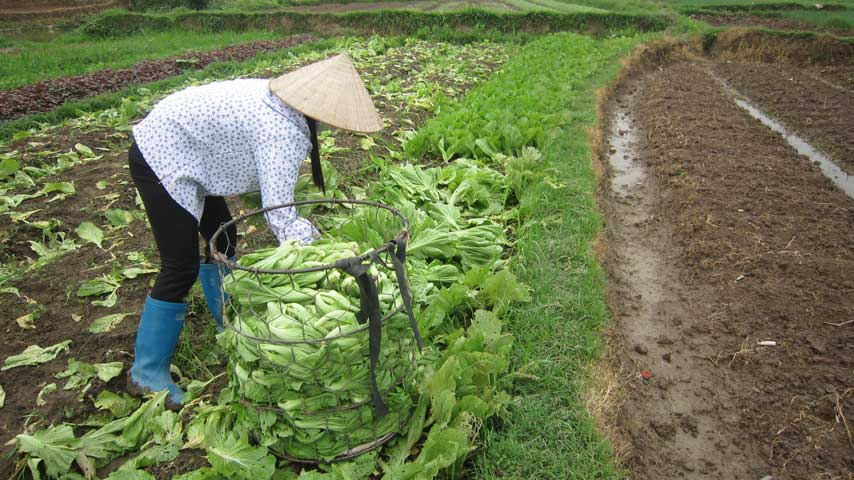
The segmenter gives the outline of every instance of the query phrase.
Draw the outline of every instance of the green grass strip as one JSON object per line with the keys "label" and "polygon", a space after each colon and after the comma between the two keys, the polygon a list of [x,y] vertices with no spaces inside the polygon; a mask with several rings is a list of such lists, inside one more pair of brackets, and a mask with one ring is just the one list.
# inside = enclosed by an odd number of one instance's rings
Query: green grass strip
{"label": "green grass strip", "polygon": [[520,212],[525,221],[517,228],[518,274],[532,289],[533,301],[513,312],[509,327],[514,336],[514,369],[523,367],[538,380],[518,381],[512,388],[515,397],[507,422],[501,428],[484,430],[484,448],[473,465],[477,478],[527,478],[550,479],[585,478],[618,478],[608,441],[599,434],[584,406],[585,370],[600,355],[601,331],[607,316],[603,290],[603,275],[589,245],[601,229],[602,220],[594,205],[596,181],[590,160],[589,129],[597,125],[595,90],[607,84],[619,69],[618,59],[628,54],[644,37],[599,39],[573,34],[555,34],[532,42],[506,64],[498,77],[478,87],[462,101],[428,122],[408,148],[410,155],[437,153],[453,147],[456,155],[485,157],[500,152],[507,154],[518,152],[526,145],[535,145],[541,150],[548,181],[533,185],[520,200]]}
{"label": "green grass strip", "polygon": [[553,169],[556,182],[566,186],[556,189],[544,184],[534,186],[521,200],[522,209],[528,220],[517,247],[521,256],[520,275],[532,288],[535,300],[515,313],[510,328],[516,338],[515,366],[534,365],[527,370],[540,380],[517,383],[511,417],[503,430],[486,432],[486,448],[477,460],[478,477],[488,479],[502,477],[553,479],[582,478],[619,478],[609,444],[598,432],[584,405],[586,369],[600,355],[602,327],[607,318],[602,271],[589,246],[601,229],[602,220],[594,204],[596,180],[590,161],[589,129],[597,125],[595,91],[613,78],[619,68],[617,58],[628,54],[639,39],[630,38],[602,41],[566,36],[532,46],[535,52],[521,53],[520,57],[530,56],[535,63],[528,66],[527,71],[548,71],[549,57],[561,59],[552,72],[529,80],[539,91],[554,91],[550,100],[561,105],[560,120],[549,126],[550,133],[542,146],[546,169]]}
{"label": "green grass strip", "polygon": [[[520,58],[529,57],[527,72],[547,72],[529,80],[537,90],[554,92],[549,100],[561,105],[559,120],[548,126],[550,133],[541,148],[547,169],[553,169],[557,182],[566,186],[556,189],[544,184],[534,186],[521,200],[522,212],[528,216],[527,228],[520,232],[518,247],[521,258],[519,273],[532,288],[535,300],[514,314],[510,328],[515,336],[515,366],[535,365],[529,372],[539,377],[538,381],[517,384],[510,419],[502,431],[486,431],[487,446],[476,463],[480,478],[524,478],[556,479],[579,478],[618,478],[609,444],[598,432],[584,406],[585,374],[588,365],[600,355],[601,330],[607,316],[604,298],[602,272],[589,247],[601,228],[601,218],[594,205],[596,181],[590,160],[588,129],[596,125],[596,89],[606,84],[620,69],[616,59],[629,53],[638,40],[630,38],[601,41],[567,35],[547,40],[520,54]],[[559,59],[549,72],[549,58]]]}

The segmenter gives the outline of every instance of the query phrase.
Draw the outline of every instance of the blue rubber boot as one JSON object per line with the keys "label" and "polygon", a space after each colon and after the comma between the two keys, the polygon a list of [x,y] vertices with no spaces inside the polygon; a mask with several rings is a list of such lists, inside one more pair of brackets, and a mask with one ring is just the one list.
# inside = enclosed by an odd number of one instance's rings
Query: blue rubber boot
{"label": "blue rubber boot", "polygon": [[134,362],[129,375],[128,390],[137,395],[168,389],[167,406],[172,409],[179,407],[183,400],[184,391],[175,384],[170,373],[170,366],[177,343],[184,324],[184,319],[187,312],[187,304],[167,302],[154,299],[149,296],[146,300],[137,333],[135,347]]}
{"label": "blue rubber boot", "polygon": [[[223,320],[223,305],[224,295],[222,292],[222,279],[219,269],[220,265],[213,263],[201,263],[198,277],[204,293],[209,310],[212,316],[216,321],[218,333],[223,331],[224,327]],[[230,273],[230,269],[224,265],[224,274]]]}

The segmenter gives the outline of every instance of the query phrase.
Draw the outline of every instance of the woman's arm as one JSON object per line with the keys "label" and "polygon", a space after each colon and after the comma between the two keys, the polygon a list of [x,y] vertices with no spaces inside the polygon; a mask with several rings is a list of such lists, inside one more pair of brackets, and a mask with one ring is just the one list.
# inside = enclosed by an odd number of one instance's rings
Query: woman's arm
{"label": "woman's arm", "polygon": [[[292,136],[265,143],[256,148],[256,159],[263,207],[270,207],[292,202],[294,198],[294,191],[300,168],[312,145],[301,132],[295,131]],[[266,214],[267,222],[279,241],[297,240],[304,244],[309,243],[319,236],[319,233],[309,221],[298,216],[294,207],[277,209]]]}

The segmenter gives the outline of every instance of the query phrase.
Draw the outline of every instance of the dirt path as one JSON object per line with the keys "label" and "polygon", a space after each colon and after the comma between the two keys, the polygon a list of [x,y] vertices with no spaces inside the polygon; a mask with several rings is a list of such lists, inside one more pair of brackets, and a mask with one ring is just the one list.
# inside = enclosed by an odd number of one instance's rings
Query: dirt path
{"label": "dirt path", "polygon": [[[632,80],[613,109],[616,115],[629,110],[635,123],[615,122],[611,156],[629,156],[631,170],[644,170],[626,186],[605,192],[611,306],[617,328],[612,343],[626,385],[617,428],[629,445],[625,460],[637,479],[682,478],[759,479],[769,475],[776,479],[849,478],[854,468],[854,447],[843,419],[854,419],[854,324],[843,324],[854,317],[854,201],[839,190],[805,157],[798,156],[782,138],[738,107],[704,65],[678,64]],[[825,128],[838,132],[851,126],[841,118]],[[621,178],[619,168],[611,168],[611,178]],[[774,341],[776,346],[761,346],[759,342]],[[632,148],[632,131],[638,138]]]}

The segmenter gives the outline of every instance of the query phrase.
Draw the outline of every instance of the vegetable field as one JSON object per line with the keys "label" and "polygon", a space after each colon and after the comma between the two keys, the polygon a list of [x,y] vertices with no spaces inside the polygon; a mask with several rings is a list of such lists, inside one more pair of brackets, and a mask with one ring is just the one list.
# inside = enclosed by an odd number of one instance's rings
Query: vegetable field
{"label": "vegetable field", "polygon": [[[854,469],[853,284],[854,174],[854,55],[849,2],[818,7],[793,2],[685,1],[664,5],[639,0],[577,1],[361,2],[221,0],[199,10],[133,7],[92,16],[80,29],[45,43],[0,37],[0,326],[0,479],[387,479],[847,478]],[[342,52],[351,57],[384,122],[384,130],[370,135],[323,127],[318,138],[327,190],[315,188],[307,159],[294,190],[299,212],[322,232],[312,244],[277,243],[263,216],[258,192],[227,198],[238,232],[233,270],[221,269],[227,327],[219,333],[198,282],[186,298],[190,310],[170,369],[187,395],[179,410],[167,409],[166,391],[136,398],[126,388],[142,306],[160,268],[160,257],[127,164],[132,128],[166,95],[190,86],[234,78],[271,78]]]}

